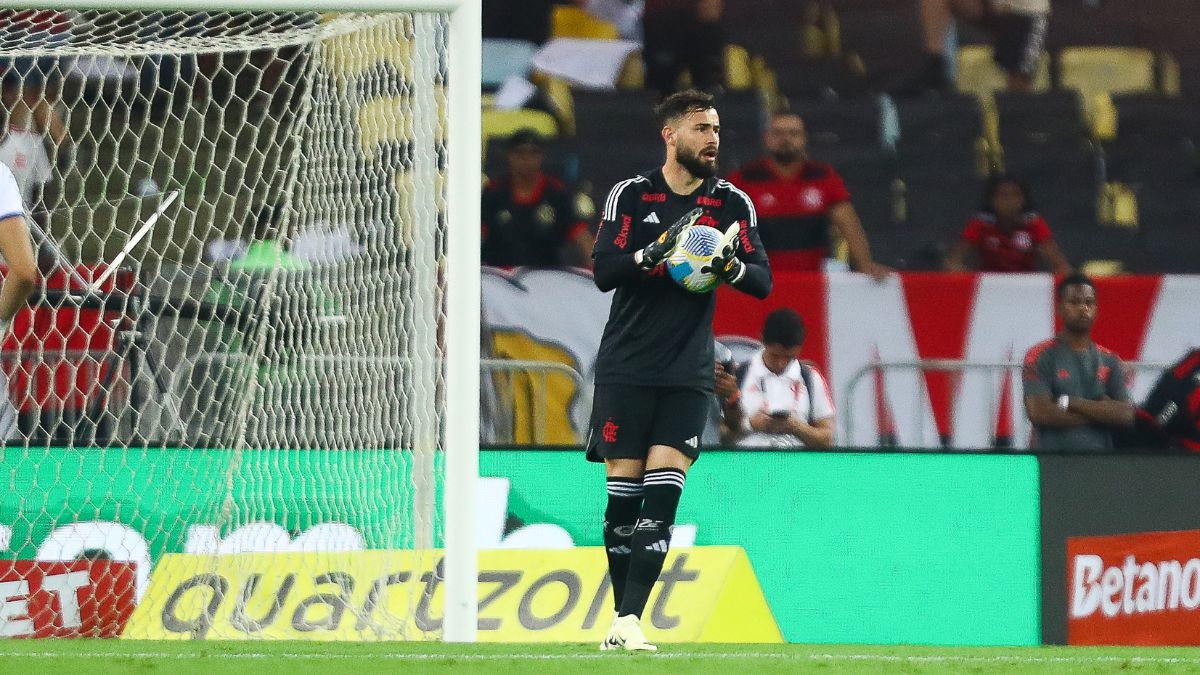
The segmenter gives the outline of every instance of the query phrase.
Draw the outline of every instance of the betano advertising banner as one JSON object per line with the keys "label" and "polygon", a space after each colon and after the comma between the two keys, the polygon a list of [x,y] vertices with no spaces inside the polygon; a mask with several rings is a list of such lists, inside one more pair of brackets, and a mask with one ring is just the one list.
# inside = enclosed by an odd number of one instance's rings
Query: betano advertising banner
{"label": "betano advertising banner", "polygon": [[78,560],[66,562],[47,562],[23,560],[0,561],[0,637],[15,638],[112,637],[120,635],[135,606],[133,569],[129,564],[106,561]]}
{"label": "betano advertising banner", "polygon": [[[1009,438],[1014,447],[1027,447],[1029,429],[1023,413],[1019,380],[979,369],[955,378],[945,373],[887,372],[877,389],[874,377],[864,377],[850,396],[851,383],[862,369],[874,363],[936,358],[989,362],[1019,362],[1030,347],[1055,333],[1053,277],[1047,274],[987,274],[903,273],[878,284],[861,274],[776,273],[772,295],[762,302],[726,288],[719,289],[715,334],[759,337],[764,317],[777,307],[792,307],[803,315],[808,335],[801,356],[817,363],[829,382],[841,416],[834,441],[844,447],[876,447],[884,430],[902,447],[931,448],[945,440],[960,448],[991,447],[997,435]],[[489,351],[500,357],[559,361],[577,369],[588,381],[611,297],[598,291],[585,271],[521,269],[505,272],[487,269],[483,278],[484,327],[490,339]],[[1169,364],[1198,343],[1193,299],[1200,296],[1200,276],[1122,276],[1096,279],[1099,310],[1095,339],[1125,359]],[[568,419],[581,428],[589,401],[563,376],[549,376],[550,419],[554,421],[546,443],[573,443]],[[516,396],[517,442],[529,442],[527,400]],[[1155,373],[1143,373],[1134,381],[1133,394],[1140,399],[1154,383]],[[853,414],[853,428],[847,435],[842,426],[846,414]]]}
{"label": "betano advertising banner", "polygon": [[[690,471],[678,519],[699,546],[741,547],[784,639],[792,642],[1032,645],[1039,641],[1038,470],[1034,457],[760,452],[709,452]],[[0,519],[9,543],[0,553],[6,559],[55,561],[103,555],[133,565],[136,597],[144,600],[179,580],[173,572],[150,582],[167,554],[202,554],[209,562],[249,551],[300,554],[333,548],[343,551],[407,549],[413,546],[396,519],[411,463],[404,452],[293,450],[249,451],[148,449],[51,449],[34,460],[25,449],[7,449],[0,457],[10,488],[0,500]],[[605,499],[603,468],[584,462],[581,451],[484,451],[480,474],[506,486],[483,502],[478,521],[496,523],[496,531],[480,528],[496,548],[553,540],[556,546],[598,546]],[[603,555],[579,568],[580,595],[569,616],[586,618],[594,601]],[[357,611],[376,580],[367,575],[355,580]],[[523,583],[540,578],[529,560],[519,566]],[[548,582],[547,595],[565,592],[570,582]],[[233,599],[246,576],[228,579]],[[682,576],[697,558],[681,545],[675,552],[689,554]],[[180,614],[181,622],[195,621],[197,614]],[[261,621],[262,605],[247,615]],[[298,586],[292,601],[304,600]]]}
{"label": "betano advertising banner", "polygon": [[1068,642],[1073,645],[1200,645],[1200,530],[1149,532],[1099,537],[1074,537],[1067,540],[1067,553],[1070,572],[1069,597]]}

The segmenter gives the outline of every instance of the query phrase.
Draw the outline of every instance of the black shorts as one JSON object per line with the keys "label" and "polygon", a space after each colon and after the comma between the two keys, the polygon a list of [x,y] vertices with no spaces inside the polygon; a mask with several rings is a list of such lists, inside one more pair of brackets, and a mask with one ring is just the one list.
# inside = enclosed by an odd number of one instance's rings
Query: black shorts
{"label": "black shorts", "polygon": [[588,461],[601,462],[607,459],[645,459],[651,445],[662,445],[675,448],[694,461],[699,455],[701,437],[705,428],[711,402],[711,392],[699,387],[656,387],[629,385],[599,385],[595,386],[586,451]]}
{"label": "black shorts", "polygon": [[993,54],[994,61],[1003,69],[1012,74],[1020,74],[1033,78],[1036,74],[1044,47],[1049,17],[1042,15],[1029,15],[1010,13],[989,13],[986,22],[995,39]]}

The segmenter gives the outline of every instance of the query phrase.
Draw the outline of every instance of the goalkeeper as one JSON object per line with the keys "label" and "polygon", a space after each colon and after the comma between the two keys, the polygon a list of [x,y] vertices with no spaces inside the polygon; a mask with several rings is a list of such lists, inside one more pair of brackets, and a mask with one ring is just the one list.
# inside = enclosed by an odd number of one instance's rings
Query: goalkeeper
{"label": "goalkeeper", "polygon": [[755,210],[747,194],[716,176],[721,124],[711,96],[691,89],[669,96],[656,108],[667,157],[661,169],[617,183],[607,197],[593,254],[595,283],[603,291],[616,290],[595,365],[595,389],[586,458],[606,465],[608,501],[603,530],[617,614],[602,649],[653,650],[640,628],[640,618],[665,559],[678,504],[688,469],[697,457],[714,387],[713,293],[691,293],[672,281],[662,265],[683,233],[692,226],[712,225],[727,233],[710,267],[724,282],[756,298],[766,298],[773,282],[757,230]]}

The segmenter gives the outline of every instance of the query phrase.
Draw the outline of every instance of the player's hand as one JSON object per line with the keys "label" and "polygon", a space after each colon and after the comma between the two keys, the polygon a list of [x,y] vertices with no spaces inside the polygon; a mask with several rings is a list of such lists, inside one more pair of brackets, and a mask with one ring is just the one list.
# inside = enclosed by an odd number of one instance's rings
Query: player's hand
{"label": "player's hand", "polygon": [[641,252],[640,266],[645,269],[652,269],[656,267],[671,255],[683,234],[694,225],[704,212],[702,208],[697,207],[689,212],[674,223],[661,234],[658,239],[646,246]]}
{"label": "player's hand", "polygon": [[738,236],[740,232],[740,223],[734,223],[725,232],[717,248],[717,252],[708,264],[701,268],[701,272],[711,272],[715,274],[727,283],[733,284],[741,280],[746,272],[746,266],[736,256],[738,248]]}
{"label": "player's hand", "polygon": [[722,364],[716,363],[714,367],[714,390],[717,396],[723,401],[730,399],[739,391],[737,379],[734,375],[726,371]]}

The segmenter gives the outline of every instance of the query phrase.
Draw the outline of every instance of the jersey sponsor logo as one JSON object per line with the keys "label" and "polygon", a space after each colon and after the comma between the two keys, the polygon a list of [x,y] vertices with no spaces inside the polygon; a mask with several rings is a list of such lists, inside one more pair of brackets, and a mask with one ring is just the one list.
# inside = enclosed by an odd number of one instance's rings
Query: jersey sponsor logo
{"label": "jersey sponsor logo", "polygon": [[814,187],[809,187],[802,193],[802,200],[805,206],[811,209],[820,209],[824,204],[823,195],[819,189]]}
{"label": "jersey sponsor logo", "polygon": [[617,437],[619,426],[610,417],[602,428],[601,433],[606,443],[614,443],[617,441]]}
{"label": "jersey sponsor logo", "polygon": [[1033,244],[1030,234],[1025,231],[1018,231],[1013,235],[1012,240],[1014,248],[1023,251],[1029,250]]}
{"label": "jersey sponsor logo", "polygon": [[748,230],[746,222],[744,220],[738,221],[739,229],[739,237],[746,253],[752,253],[756,250],[748,236]]}
{"label": "jersey sponsor logo", "polygon": [[707,213],[696,220],[696,225],[708,226],[710,227],[719,228],[720,222]]}
{"label": "jersey sponsor logo", "polygon": [[1057,372],[1057,377],[1060,379],[1069,379],[1069,371],[1064,368],[1060,368]]}
{"label": "jersey sponsor logo", "polygon": [[697,197],[697,205],[701,206],[716,207],[720,207],[723,203],[721,199],[704,196]]}
{"label": "jersey sponsor logo", "polygon": [[623,215],[621,228],[614,240],[614,244],[623,250],[628,244],[628,238],[632,220],[631,216],[627,215]]}
{"label": "jersey sponsor logo", "polygon": [[656,213],[652,212],[641,222],[649,223],[660,224],[660,220]]}
{"label": "jersey sponsor logo", "polygon": [[642,202],[666,203],[666,193],[642,193]]}
{"label": "jersey sponsor logo", "polygon": [[693,448],[698,448],[698,436],[693,436],[685,441],[685,444]]}

